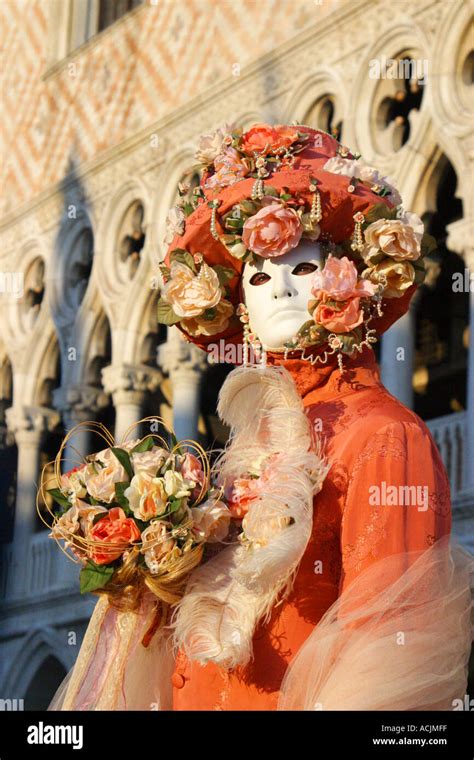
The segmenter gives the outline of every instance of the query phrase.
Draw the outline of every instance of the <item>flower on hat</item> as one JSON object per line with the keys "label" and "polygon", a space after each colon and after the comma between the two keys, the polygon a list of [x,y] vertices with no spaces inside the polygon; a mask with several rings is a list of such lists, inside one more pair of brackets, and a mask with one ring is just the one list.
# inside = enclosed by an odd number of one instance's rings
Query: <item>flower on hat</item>
{"label": "flower on hat", "polygon": [[240,140],[240,146],[243,151],[251,155],[256,154],[266,155],[277,152],[278,150],[287,148],[299,139],[298,129],[282,125],[271,126],[267,124],[257,124],[243,134]]}
{"label": "flower on hat", "polygon": [[231,302],[222,299],[214,308],[210,309],[208,313],[188,319],[183,319],[181,323],[186,332],[193,337],[200,335],[210,336],[223,332],[228,326],[231,318],[234,312],[234,308]]}
{"label": "flower on hat", "polygon": [[214,159],[215,173],[211,175],[204,185],[207,188],[226,187],[245,177],[249,171],[248,166],[243,162],[240,154],[233,147],[228,147]]}
{"label": "flower on hat", "polygon": [[415,214],[406,212],[401,219],[378,219],[367,227],[365,231],[366,246],[361,253],[366,263],[372,263],[381,253],[398,261],[408,260],[412,261],[418,259],[421,254],[421,244],[424,228],[423,221]]}
{"label": "flower on hat", "polygon": [[384,283],[384,297],[391,298],[401,298],[417,279],[417,273],[414,266],[408,261],[397,261],[387,258],[370,268],[369,274],[374,280],[381,279]]}
{"label": "flower on hat", "polygon": [[285,254],[297,246],[303,233],[303,229],[300,219],[294,210],[279,203],[272,202],[262,208],[254,215],[247,219],[243,226],[242,240],[247,249],[258,255],[268,258],[277,257]]}
{"label": "flower on hat", "polygon": [[317,307],[314,314],[314,319],[317,324],[320,324],[328,330],[335,333],[348,333],[363,323],[364,314],[360,304],[360,297],[355,297],[350,299],[341,306],[334,307],[322,302]]}
{"label": "flower on hat", "polygon": [[204,165],[208,165],[212,163],[222,151],[223,146],[226,139],[231,137],[234,125],[230,124],[224,124],[212,133],[201,135],[195,156],[198,161]]}
{"label": "flower on hat", "polygon": [[320,299],[324,301],[331,299],[338,301],[343,301],[357,296],[362,297],[370,297],[374,295],[377,289],[376,285],[368,280],[363,278],[358,278],[357,270],[353,262],[346,257],[338,259],[330,254],[326,261],[324,268],[315,272],[312,282],[312,292],[316,299]]}
{"label": "flower on hat", "polygon": [[207,309],[217,306],[222,297],[222,293],[218,277],[215,271],[204,262],[196,275],[190,267],[177,261],[173,261],[170,270],[170,276],[163,289],[163,297],[171,306],[178,317],[187,318],[199,316]]}
{"label": "flower on hat", "polygon": [[164,240],[165,244],[170,244],[176,235],[183,235],[185,228],[185,221],[186,217],[183,210],[180,206],[173,206],[168,212],[166,219],[166,232]]}
{"label": "flower on hat", "polygon": [[358,179],[372,186],[376,186],[383,190],[384,188],[392,203],[397,207],[402,201],[401,196],[390,178],[384,176],[375,168],[370,166],[360,159],[353,159],[345,158],[339,154],[327,160],[323,167],[324,170],[331,173]]}

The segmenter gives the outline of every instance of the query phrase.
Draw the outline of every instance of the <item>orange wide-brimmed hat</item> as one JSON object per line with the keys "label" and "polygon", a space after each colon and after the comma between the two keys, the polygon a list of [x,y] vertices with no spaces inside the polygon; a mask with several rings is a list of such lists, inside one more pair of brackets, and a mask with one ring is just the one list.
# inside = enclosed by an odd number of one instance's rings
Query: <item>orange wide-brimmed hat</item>
{"label": "orange wide-brimmed hat", "polygon": [[[423,256],[429,248],[420,218],[403,210],[401,199],[393,184],[328,134],[308,127],[258,124],[245,131],[226,126],[202,138],[196,155],[201,164],[200,185],[190,194],[189,186],[179,186],[180,200],[168,215],[168,251],[161,269],[164,283],[158,309],[159,322],[177,325],[187,339],[204,349],[220,340],[232,345],[242,341],[243,327],[237,307],[242,300],[241,275],[245,262],[285,254],[305,238],[320,243],[327,258],[325,269],[318,273],[306,326],[292,351],[304,345],[320,345],[330,339],[348,354],[363,336],[363,324],[370,319],[371,334],[381,334],[407,310],[411,297],[424,276]],[[347,283],[342,287],[334,287],[335,281]]]}

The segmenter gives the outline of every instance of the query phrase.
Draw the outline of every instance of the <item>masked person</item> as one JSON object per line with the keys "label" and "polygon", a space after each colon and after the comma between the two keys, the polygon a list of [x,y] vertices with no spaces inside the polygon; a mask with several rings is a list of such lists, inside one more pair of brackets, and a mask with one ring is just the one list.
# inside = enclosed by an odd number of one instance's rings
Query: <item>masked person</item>
{"label": "masked person", "polygon": [[[431,245],[419,217],[405,210],[394,184],[327,134],[307,127],[257,124],[246,132],[226,126],[201,139],[197,156],[204,167],[191,203],[181,186],[182,201],[169,213],[169,249],[162,268],[163,286],[158,312],[160,321],[177,326],[185,337],[218,359],[237,364],[221,388],[218,412],[231,429],[231,440],[214,468],[235,522],[234,540],[224,540],[221,549],[191,573],[184,596],[174,612],[170,636],[177,654],[147,673],[138,659],[134,667],[130,649],[113,677],[125,685],[132,670],[134,682],[153,679],[158,709],[191,710],[447,710],[464,694],[471,637],[469,574],[473,564],[463,551],[450,545],[451,516],[449,486],[441,458],[424,423],[382,386],[372,347],[380,335],[407,311],[414,292],[423,279],[423,257]],[[87,649],[87,668],[98,669],[96,649],[103,635],[99,624],[94,626],[95,643]],[[143,708],[130,688],[126,703],[118,697],[102,703],[109,707]],[[62,707],[82,710],[77,694],[86,692],[84,675]],[[111,684],[106,665],[102,662],[102,689]],[[115,624],[115,647],[121,648]]]}

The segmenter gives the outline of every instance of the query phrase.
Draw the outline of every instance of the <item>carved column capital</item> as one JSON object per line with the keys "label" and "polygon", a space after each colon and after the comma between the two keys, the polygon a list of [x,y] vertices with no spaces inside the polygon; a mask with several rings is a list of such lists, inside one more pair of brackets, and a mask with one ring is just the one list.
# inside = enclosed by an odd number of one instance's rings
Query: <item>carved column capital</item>
{"label": "carved column capital", "polygon": [[84,384],[78,385],[61,386],[53,392],[53,397],[55,408],[59,410],[62,414],[69,427],[95,416],[100,410],[108,405],[109,401],[109,396],[103,389]]}
{"label": "carved column capital", "polygon": [[110,365],[102,370],[102,379],[105,390],[113,396],[115,404],[126,403],[140,403],[146,393],[153,393],[158,389],[162,381],[162,374],[160,370],[146,365],[132,365],[122,364],[120,365]]}
{"label": "carved column capital", "polygon": [[170,335],[169,340],[158,348],[158,361],[163,370],[175,379],[178,375],[195,375],[199,377],[207,366],[207,354],[192,343],[184,341],[180,336]]}
{"label": "carved column capital", "polygon": [[60,415],[56,410],[45,407],[27,406],[17,407],[13,406],[6,410],[6,418],[8,430],[13,434],[17,443],[24,441],[39,442],[44,433],[53,431],[60,423]]}

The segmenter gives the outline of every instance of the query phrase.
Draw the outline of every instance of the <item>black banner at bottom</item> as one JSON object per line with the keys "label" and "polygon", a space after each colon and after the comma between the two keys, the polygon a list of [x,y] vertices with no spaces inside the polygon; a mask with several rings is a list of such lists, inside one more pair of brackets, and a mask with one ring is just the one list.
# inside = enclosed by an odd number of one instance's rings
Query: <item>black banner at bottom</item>
{"label": "black banner at bottom", "polygon": [[25,757],[94,758],[103,753],[109,758],[131,752],[137,757],[154,753],[162,759],[164,752],[182,757],[186,752],[208,752],[217,757],[224,752],[241,753],[253,757],[261,751],[266,760],[274,747],[279,759],[289,752],[291,760],[297,755],[308,754],[312,757],[342,756],[346,753],[358,753],[363,757],[450,758],[473,760],[473,716],[467,711],[415,713],[387,712],[201,712],[0,712],[0,760],[14,760]]}

